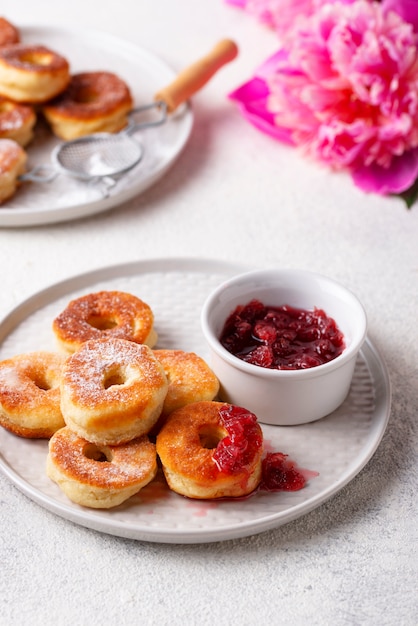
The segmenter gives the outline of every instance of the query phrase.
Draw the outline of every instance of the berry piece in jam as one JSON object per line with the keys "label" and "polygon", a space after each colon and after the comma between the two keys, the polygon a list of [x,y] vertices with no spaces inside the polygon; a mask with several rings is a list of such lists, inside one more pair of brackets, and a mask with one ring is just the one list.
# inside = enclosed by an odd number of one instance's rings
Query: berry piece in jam
{"label": "berry piece in jam", "polygon": [[285,305],[278,307],[266,305],[255,299],[244,305],[240,305],[230,314],[225,323],[219,341],[228,351],[244,361],[266,368],[287,370],[311,368],[329,362],[341,354],[346,346],[343,335],[332,318],[328,317],[322,309],[306,310]]}
{"label": "berry piece in jam", "polygon": [[220,415],[221,421],[228,433],[218,444],[214,453],[213,458],[220,471],[229,474],[237,473],[248,467],[250,467],[255,455],[263,443],[262,431],[254,414],[243,408],[231,405],[226,405],[220,408]]}

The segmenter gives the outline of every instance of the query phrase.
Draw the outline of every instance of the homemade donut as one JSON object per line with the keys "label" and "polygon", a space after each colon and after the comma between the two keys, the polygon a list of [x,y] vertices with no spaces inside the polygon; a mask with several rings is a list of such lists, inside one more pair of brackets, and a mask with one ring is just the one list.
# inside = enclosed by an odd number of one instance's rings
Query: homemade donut
{"label": "homemade donut", "polygon": [[10,139],[0,139],[0,204],[14,195],[18,185],[18,178],[25,170],[27,159],[27,155],[24,149],[16,142]]}
{"label": "homemade donut", "polygon": [[87,72],[74,75],[65,91],[52,102],[47,104],[43,108],[43,112],[52,129],[53,133],[62,139],[68,140],[99,132],[108,132],[113,133],[122,130],[128,123],[127,114],[132,110],[133,100],[129,88],[125,82],[115,74],[108,72]]}
{"label": "homemade donut", "polygon": [[167,392],[168,384],[163,368],[147,346],[116,338],[104,338],[85,342],[81,348],[67,359],[63,369],[61,385],[61,409],[66,425],[70,427],[80,436],[92,442],[105,445],[116,445],[124,443],[149,432],[159,418]]}
{"label": "homemade donut", "polygon": [[21,43],[0,48],[0,94],[17,102],[30,103],[44,103],[57,95],[64,90],[70,80],[69,65],[66,59],[52,50],[42,45],[26,45]]}
{"label": "homemade donut", "polygon": [[3,139],[5,138],[14,140],[23,147],[27,145],[33,138],[33,129],[36,122],[36,116],[33,107],[16,103],[0,96],[0,138]]}
{"label": "homemade donut", "polygon": [[107,446],[99,447],[80,437],[66,426],[55,433],[50,440],[46,469],[47,474],[62,490],[70,500],[80,505],[93,508],[109,508],[117,506],[138,492],[153,479],[157,471],[156,453],[154,444],[150,443],[146,435],[120,446]]}
{"label": "homemade donut", "polygon": [[13,44],[19,43],[20,39],[20,34],[18,29],[14,25],[4,18],[0,16],[0,47],[2,47]]}
{"label": "homemade donut", "polygon": [[52,434],[65,425],[60,408],[60,383],[61,373],[65,358],[57,353],[40,351],[15,356],[0,362],[0,425],[16,435],[27,438],[50,438]]}
{"label": "homemade donut", "polygon": [[219,381],[204,360],[195,353],[178,350],[160,350],[153,351],[158,361],[162,364],[169,383],[167,395],[164,402],[163,410],[163,414],[167,415],[175,410],[193,402],[213,400],[217,394],[219,389]]}
{"label": "homemade donut", "polygon": [[156,447],[168,485],[174,491],[189,498],[207,499],[244,496],[252,492],[260,484],[262,471],[263,437],[256,416],[245,409],[225,403],[208,401],[190,404],[171,413],[157,436]]}
{"label": "homemade donut", "polygon": [[154,317],[152,311],[148,305],[134,295],[118,291],[100,291],[72,300],[65,309],[53,322],[52,326],[60,348],[70,353],[76,351],[85,341],[102,337],[111,338],[116,337],[143,344],[153,347],[157,340],[157,335],[153,328]]}

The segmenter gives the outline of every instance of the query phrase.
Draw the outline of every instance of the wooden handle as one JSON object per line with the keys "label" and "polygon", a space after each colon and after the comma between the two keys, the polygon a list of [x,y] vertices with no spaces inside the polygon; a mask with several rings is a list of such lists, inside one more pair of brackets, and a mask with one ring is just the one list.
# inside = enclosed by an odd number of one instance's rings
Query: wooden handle
{"label": "wooden handle", "polygon": [[232,41],[227,39],[221,41],[214,47],[210,53],[181,72],[173,82],[158,92],[155,96],[155,100],[165,102],[168,112],[172,112],[181,104],[186,101],[195,93],[203,87],[219,69],[229,62],[236,58],[238,51],[237,45]]}

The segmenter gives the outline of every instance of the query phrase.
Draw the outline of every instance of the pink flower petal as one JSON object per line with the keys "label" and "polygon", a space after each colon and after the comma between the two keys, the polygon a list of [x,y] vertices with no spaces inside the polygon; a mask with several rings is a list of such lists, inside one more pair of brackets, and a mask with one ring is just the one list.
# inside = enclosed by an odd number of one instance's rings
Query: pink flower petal
{"label": "pink flower petal", "polygon": [[417,0],[382,0],[382,5],[385,12],[392,10],[394,11],[403,18],[405,22],[409,22],[413,27],[415,32],[418,32],[418,4]]}
{"label": "pink flower petal", "polygon": [[275,125],[274,115],[267,110],[266,104],[269,91],[264,80],[256,77],[229,94],[229,98],[237,103],[244,118],[258,129],[280,141],[288,143],[293,143],[291,140],[291,134],[288,129],[283,129]]}
{"label": "pink flower petal", "polygon": [[356,185],[364,191],[382,194],[395,194],[400,193],[410,188],[418,177],[418,148],[407,152],[401,156],[393,158],[391,165],[388,169],[379,166],[375,164],[369,167],[361,167],[352,173],[352,177]]}

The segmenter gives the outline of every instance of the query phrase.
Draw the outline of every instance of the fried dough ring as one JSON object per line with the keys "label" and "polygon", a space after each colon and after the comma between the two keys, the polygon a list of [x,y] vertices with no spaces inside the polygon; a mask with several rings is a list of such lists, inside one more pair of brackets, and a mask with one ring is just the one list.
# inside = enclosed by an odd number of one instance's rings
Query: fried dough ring
{"label": "fried dough ring", "polygon": [[163,407],[163,415],[167,415],[187,404],[195,402],[213,400],[217,394],[219,389],[219,382],[215,375],[203,359],[193,352],[187,352],[179,350],[166,350],[160,349],[152,351],[157,359],[162,365],[166,374],[169,384],[167,395]]}
{"label": "fried dough ring", "polygon": [[133,100],[129,88],[123,80],[111,72],[86,72],[73,75],[67,89],[53,101],[43,106],[43,112],[55,135],[64,140],[69,140],[99,132],[118,132],[126,126],[128,121],[127,114],[132,110]]}
{"label": "fried dough ring", "polygon": [[65,358],[57,353],[40,351],[15,356],[0,362],[0,425],[16,435],[27,438],[50,438],[52,434],[65,425],[60,408],[60,385],[61,373]]}
{"label": "fried dough ring", "polygon": [[24,147],[33,139],[33,129],[36,122],[36,115],[33,107],[26,105],[19,104],[8,99],[0,96],[0,139],[12,139]]}
{"label": "fried dough ring", "polygon": [[0,16],[0,47],[2,47],[13,44],[19,43],[20,39],[20,34],[18,30],[14,25],[4,18]]}
{"label": "fried dough ring", "polygon": [[70,81],[69,64],[65,58],[47,47],[40,45],[27,45],[18,43],[0,48],[0,95],[20,103],[44,103],[62,92]]}
{"label": "fried dough ring", "polygon": [[27,155],[24,149],[16,142],[10,139],[0,139],[0,204],[14,195],[19,183],[18,178],[25,170],[27,159]]}
{"label": "fried dough ring", "polygon": [[63,369],[61,385],[61,409],[66,425],[70,427],[80,436],[92,442],[103,445],[116,445],[124,443],[149,432],[159,418],[168,387],[168,383],[163,368],[148,347],[118,338],[104,338],[85,342],[81,348],[67,359]]}
{"label": "fried dough ring", "polygon": [[71,301],[65,309],[53,322],[53,329],[61,349],[71,353],[79,349],[85,341],[104,337],[109,338],[120,338],[147,345],[151,347],[157,342],[157,335],[153,328],[154,317],[152,311],[148,305],[134,295],[118,291],[101,291],[96,293],[86,295]]}
{"label": "fried dough ring", "polygon": [[50,440],[46,467],[47,475],[58,485],[71,501],[90,508],[109,508],[117,506],[138,492],[156,476],[157,467],[155,446],[148,439],[146,435],[120,446],[105,446],[99,447],[78,436],[68,426],[58,430]]}
{"label": "fried dough ring", "polygon": [[171,413],[157,436],[156,447],[168,485],[174,491],[189,498],[206,499],[244,496],[252,492],[261,482],[263,443],[262,431],[254,415],[244,409],[220,402],[198,402],[186,406]]}

